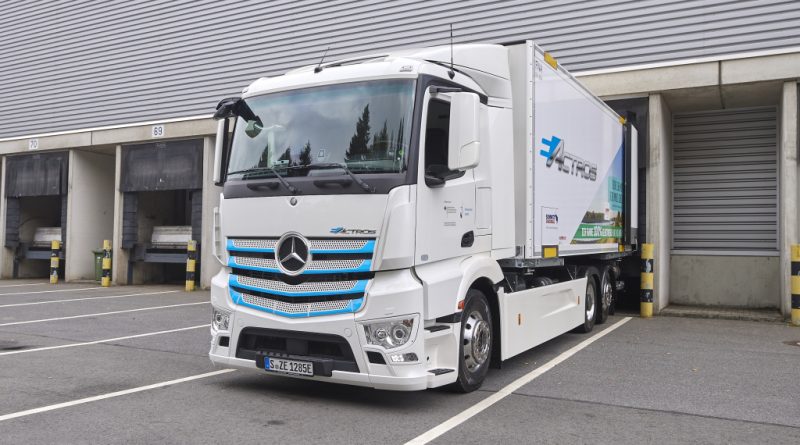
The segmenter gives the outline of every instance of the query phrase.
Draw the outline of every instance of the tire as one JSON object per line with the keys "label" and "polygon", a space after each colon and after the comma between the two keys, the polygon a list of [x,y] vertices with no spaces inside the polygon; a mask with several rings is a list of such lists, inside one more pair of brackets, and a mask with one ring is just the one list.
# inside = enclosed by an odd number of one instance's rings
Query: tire
{"label": "tire", "polygon": [[584,323],[577,328],[578,332],[586,333],[591,332],[595,324],[597,312],[597,305],[598,295],[596,282],[592,274],[587,274],[587,285],[585,298]]}
{"label": "tire", "polygon": [[597,298],[597,307],[596,324],[604,324],[607,320],[614,302],[614,283],[610,268],[606,267],[603,271],[600,281],[600,287]]}
{"label": "tire", "polygon": [[462,313],[459,353],[459,365],[457,381],[450,387],[455,391],[467,393],[480,388],[488,372],[492,356],[493,331],[491,310],[486,297],[482,292],[471,288],[467,293],[464,309]]}

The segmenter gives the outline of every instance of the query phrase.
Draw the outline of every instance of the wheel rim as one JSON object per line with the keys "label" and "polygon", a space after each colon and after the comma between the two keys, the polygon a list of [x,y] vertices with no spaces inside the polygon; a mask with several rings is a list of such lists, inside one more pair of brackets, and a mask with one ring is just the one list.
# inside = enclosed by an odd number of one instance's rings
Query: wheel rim
{"label": "wheel rim", "polygon": [[463,347],[465,364],[467,369],[472,372],[481,367],[488,360],[491,343],[491,330],[489,324],[478,311],[472,311],[464,322],[464,343]]}
{"label": "wheel rim", "polygon": [[595,308],[596,295],[595,294],[595,289],[593,285],[589,284],[587,287],[586,298],[586,320],[592,320],[594,316]]}
{"label": "wheel rim", "polygon": [[610,307],[612,301],[613,295],[613,290],[610,282],[607,281],[603,287],[603,302],[604,308]]}

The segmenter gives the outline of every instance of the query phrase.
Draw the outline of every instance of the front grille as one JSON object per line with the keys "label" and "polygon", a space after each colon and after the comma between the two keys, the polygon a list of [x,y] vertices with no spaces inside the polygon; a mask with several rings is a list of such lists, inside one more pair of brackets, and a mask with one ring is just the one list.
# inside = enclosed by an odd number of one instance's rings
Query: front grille
{"label": "front grille", "polygon": [[256,249],[273,250],[277,243],[278,239],[231,239],[231,245],[236,248],[249,249]]}
{"label": "front grille", "polygon": [[255,288],[263,292],[269,293],[271,291],[283,293],[296,294],[344,292],[360,292],[356,289],[361,285],[365,285],[366,283],[354,280],[325,282],[306,282],[295,285],[288,284],[281,281],[264,279],[243,276],[239,276],[235,278],[238,284],[251,288]]}
{"label": "front grille", "polygon": [[230,256],[229,265],[232,270],[229,284],[231,296],[234,303],[288,317],[324,315],[335,313],[352,313],[361,309],[368,285],[373,276],[371,271],[375,239],[309,239],[310,261],[300,275],[290,276],[281,272],[274,253],[279,238],[259,239],[231,238],[228,242]]}
{"label": "front grille", "polygon": [[374,277],[374,274],[370,272],[362,273],[348,273],[304,274],[293,276],[286,275],[281,272],[265,272],[233,267],[231,272],[235,275],[241,277],[248,277],[266,280],[279,281],[293,286],[302,283],[312,282],[351,281],[368,280]]}
{"label": "front grille", "polygon": [[352,240],[330,239],[321,240],[315,239],[310,241],[310,246],[312,251],[325,251],[348,250],[360,250],[365,248],[370,242],[370,240]]}
{"label": "front grille", "polygon": [[[335,311],[340,312],[353,307],[354,304],[360,307],[362,299],[327,299],[325,296],[323,301],[299,302],[293,302],[270,297],[257,296],[246,292],[240,292],[240,300],[252,306],[258,307],[274,313],[280,313],[283,315],[309,315],[316,312],[320,312]],[[289,300],[296,300],[290,297]],[[307,298],[301,298],[303,301]]]}
{"label": "front grille", "polygon": [[261,269],[278,270],[277,264],[274,258],[261,258],[242,256],[237,256],[235,257],[231,257],[231,266],[240,266],[256,268]]}

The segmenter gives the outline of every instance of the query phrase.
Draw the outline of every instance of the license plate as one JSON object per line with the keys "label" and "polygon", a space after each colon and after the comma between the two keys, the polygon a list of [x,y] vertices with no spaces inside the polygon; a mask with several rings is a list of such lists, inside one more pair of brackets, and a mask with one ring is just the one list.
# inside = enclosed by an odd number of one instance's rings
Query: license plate
{"label": "license plate", "polygon": [[264,357],[264,367],[265,371],[287,374],[309,376],[313,376],[313,363],[309,362],[283,359],[279,358]]}

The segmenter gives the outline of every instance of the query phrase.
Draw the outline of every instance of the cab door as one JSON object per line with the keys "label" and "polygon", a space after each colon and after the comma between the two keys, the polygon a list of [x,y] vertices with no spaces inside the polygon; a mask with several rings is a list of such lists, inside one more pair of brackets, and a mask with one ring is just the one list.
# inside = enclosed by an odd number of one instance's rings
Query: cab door
{"label": "cab door", "polygon": [[[422,126],[420,137],[420,153],[417,192],[417,228],[415,265],[423,265],[442,260],[468,255],[476,251],[475,234],[476,227],[475,212],[475,199],[476,195],[474,169],[461,172],[449,172],[447,168],[450,124],[450,95],[446,93],[433,93],[428,89],[424,98]],[[430,180],[426,181],[426,173],[450,176],[442,185]]]}

